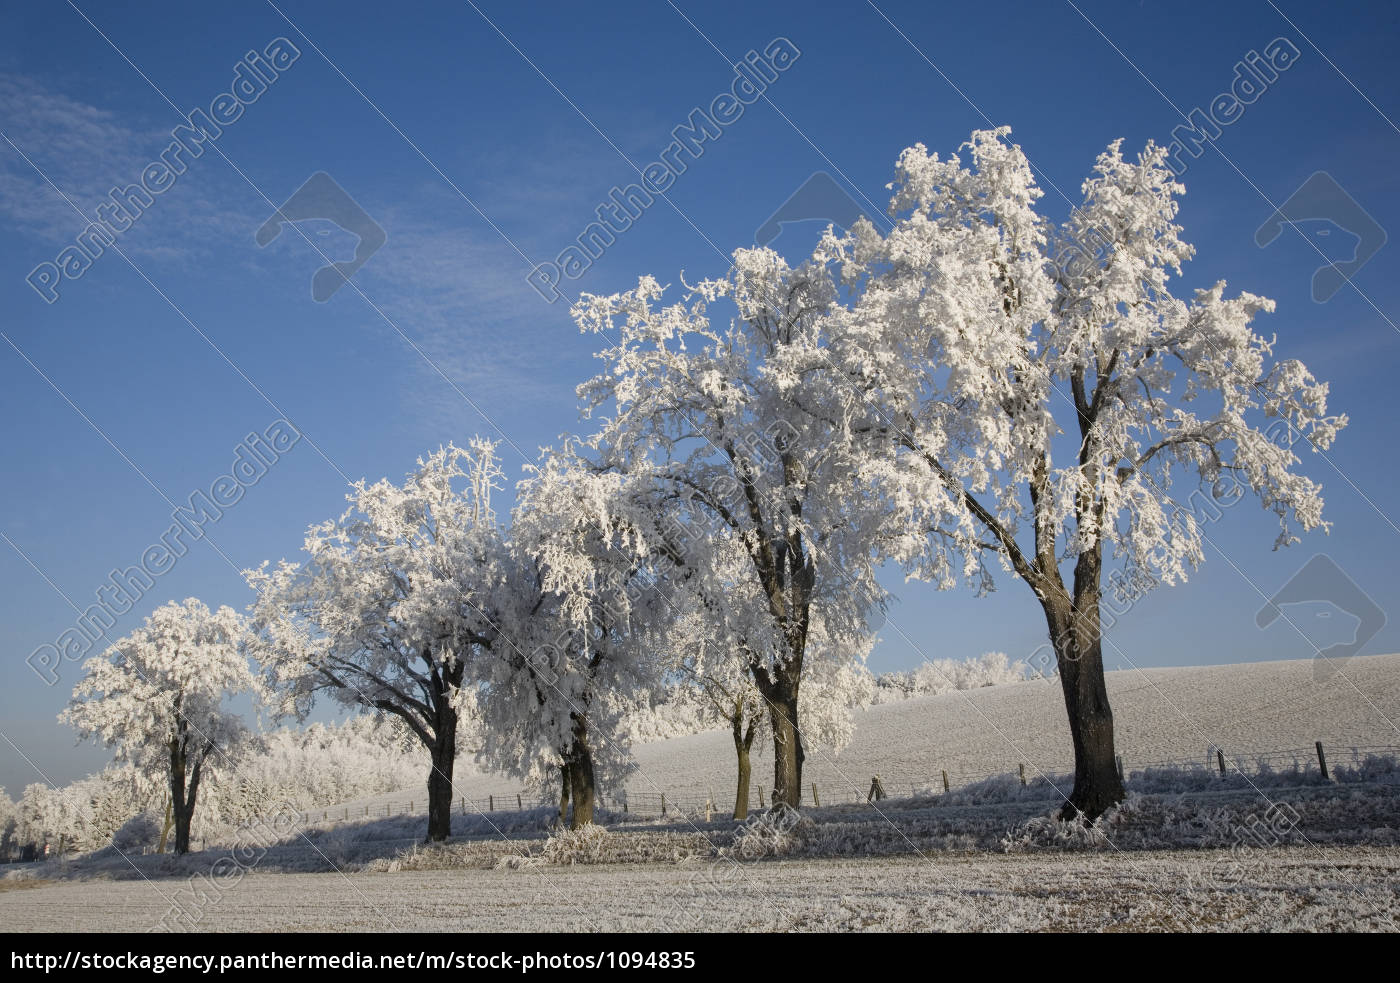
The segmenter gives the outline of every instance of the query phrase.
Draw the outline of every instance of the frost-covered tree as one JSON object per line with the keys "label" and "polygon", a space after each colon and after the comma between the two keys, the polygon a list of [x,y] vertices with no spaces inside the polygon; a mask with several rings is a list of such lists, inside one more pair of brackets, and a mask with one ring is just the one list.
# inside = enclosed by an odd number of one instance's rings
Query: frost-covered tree
{"label": "frost-covered tree", "polygon": [[[756,739],[770,735],[770,709],[752,674],[751,666],[777,657],[761,650],[776,641],[773,631],[754,636],[754,626],[770,629],[770,621],[762,616],[765,599],[745,573],[747,560],[730,535],[723,535],[705,545],[719,563],[711,578],[690,578],[668,597],[669,614],[656,644],[664,656],[667,673],[678,681],[670,702],[697,709],[700,724],[729,731],[735,749],[737,778],[733,818],[747,819],[751,787],[751,751]],[[853,732],[853,710],[870,703],[874,684],[863,663],[874,641],[870,634],[847,641],[857,648],[838,651],[827,642],[820,611],[814,616],[807,641],[803,698],[798,707],[798,734],[803,748],[822,747],[836,753],[846,746]],[[723,588],[704,590],[704,581]]]}
{"label": "frost-covered tree", "polygon": [[[864,635],[867,615],[884,596],[875,579],[876,543],[887,509],[873,508],[856,484],[857,422],[831,381],[826,322],[838,302],[836,288],[824,266],[810,262],[794,268],[768,248],[735,251],[733,268],[722,278],[701,281],[677,303],[662,306],[663,285],[645,276],[634,290],[607,297],[583,295],[572,311],[581,328],[605,336],[604,370],[579,389],[587,412],[607,415],[590,448],[597,468],[626,476],[630,518],[637,527],[671,522],[667,562],[694,578],[689,589],[726,590],[704,558],[705,544],[722,535],[734,537],[745,559],[743,583],[763,600],[749,609],[746,635],[766,641],[751,651],[747,667],[769,713],[775,752],[774,803],[800,805],[803,750],[799,729],[799,702],[814,615],[821,612],[837,651]],[[710,308],[732,304],[736,317],[712,319]]]}
{"label": "frost-covered tree", "polygon": [[514,562],[490,501],[501,475],[494,444],[476,439],[466,448],[447,446],[421,459],[403,484],[358,482],[347,497],[352,505],[338,518],[312,527],[305,538],[306,565],[282,563],[245,572],[258,597],[253,607],[259,657],[271,685],[283,695],[282,709],[304,716],[319,693],[338,702],[400,717],[430,754],[428,840],[448,838],[459,715],[458,693],[471,660],[498,643],[522,587],[513,580]]}
{"label": "frost-covered tree", "polygon": [[213,757],[226,755],[244,739],[246,731],[241,717],[229,707],[236,697],[258,693],[259,685],[244,648],[245,626],[240,615],[227,606],[212,612],[199,600],[192,598],[159,606],[142,626],[100,656],[89,660],[61,719],[75,727],[84,738],[94,738],[115,750],[117,762],[128,762],[147,774],[163,776],[168,787],[175,831],[175,853],[189,851],[191,824],[200,787]]}
{"label": "frost-covered tree", "polygon": [[[895,553],[917,574],[947,586],[964,574],[988,589],[996,566],[1026,583],[1042,607],[1056,655],[1075,751],[1075,786],[1066,810],[1097,816],[1124,794],[1114,763],[1113,720],[1104,681],[1099,610],[1104,565],[1120,564],[1133,579],[1168,584],[1181,580],[1202,560],[1203,531],[1187,498],[1224,480],[1252,490],[1281,523],[1277,546],[1295,541],[1294,529],[1322,528],[1320,486],[1296,472],[1295,446],[1326,448],[1346,421],[1326,410],[1327,389],[1298,361],[1273,358],[1274,341],[1251,327],[1255,315],[1273,310],[1273,301],[1247,293],[1227,298],[1223,281],[1178,299],[1168,281],[1193,254],[1175,223],[1182,186],[1172,178],[1163,149],[1150,144],[1135,161],[1123,159],[1117,141],[1100,157],[1067,224],[1055,228],[1035,210],[1040,197],[1027,160],[1002,129],[973,133],[967,163],[912,147],[900,157],[891,205],[892,231],[882,236],[868,221],[823,246],[858,299],[843,326],[842,367],[862,400],[878,402],[890,457],[867,471],[892,499],[919,504],[924,513]],[[1291,434],[1294,440],[1272,440],[1264,428],[1271,422]]]}
{"label": "frost-covered tree", "polygon": [[555,774],[561,782],[561,822],[570,803],[573,828],[592,823],[598,789],[617,785],[632,767],[625,718],[657,684],[656,666],[646,632],[661,614],[658,596],[651,588],[646,550],[638,546],[637,529],[619,489],[625,482],[619,476],[584,467],[568,446],[545,459],[519,487],[511,537],[525,589],[518,601],[514,644],[497,646],[490,659],[483,660],[478,689],[472,694],[488,737],[481,755],[484,762],[540,786]]}

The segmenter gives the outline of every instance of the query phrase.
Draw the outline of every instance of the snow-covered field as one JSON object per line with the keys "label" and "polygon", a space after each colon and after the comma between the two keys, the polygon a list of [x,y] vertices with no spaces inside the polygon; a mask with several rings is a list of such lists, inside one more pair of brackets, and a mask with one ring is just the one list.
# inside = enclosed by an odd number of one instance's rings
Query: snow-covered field
{"label": "snow-covered field", "polygon": [[[442,870],[389,874],[251,874],[228,890],[208,919],[208,930],[525,932],[690,931],[702,926],[712,931],[990,930],[1211,930],[1393,930],[1398,913],[1395,886],[1400,880],[1400,853],[1393,849],[1332,848],[1315,851],[1271,850],[1260,857],[1267,874],[1250,888],[1189,891],[1186,886],[1218,858],[1217,851],[1120,854],[986,855],[770,862],[751,865],[736,876],[666,865],[555,868],[545,871]],[[69,884],[0,892],[0,921],[9,932],[32,932],[71,928],[144,931],[159,923],[180,884],[124,882],[101,885]]]}
{"label": "snow-covered field", "polygon": [[[603,810],[605,829],[551,836],[548,807],[455,816],[452,842],[423,848],[424,817],[346,806],[327,821],[305,823],[277,841],[211,848],[185,857],[96,855],[71,861],[15,866],[0,883],[0,926],[9,931],[194,929],[199,930],[684,930],[1396,929],[1400,910],[1400,765],[1393,754],[1357,767],[1350,749],[1400,745],[1400,655],[1356,660],[1326,682],[1315,682],[1309,662],[1112,673],[1110,685],[1129,774],[1130,799],[1094,829],[1050,819],[1069,785],[1059,690],[1046,682],[1014,684],[875,707],[862,716],[854,742],[838,760],[810,755],[808,777],[822,788],[859,787],[878,771],[893,797],[874,807],[829,793],[799,821],[756,817],[747,824],[673,808],[665,819]],[[641,773],[628,787],[643,790],[648,775],[676,798],[728,789],[733,762],[727,735],[717,732],[640,747]],[[1244,763],[1287,747],[1301,752],[1223,778],[1205,764],[1211,741]],[[515,794],[500,778],[466,773],[458,790],[471,797]],[[1319,738],[1328,746],[1333,781],[1323,781],[1306,749]],[[924,788],[943,767],[962,777],[951,794]],[[1160,759],[1186,759],[1198,766],[1140,770]],[[1014,771],[1018,758],[1029,765],[1024,787]]]}

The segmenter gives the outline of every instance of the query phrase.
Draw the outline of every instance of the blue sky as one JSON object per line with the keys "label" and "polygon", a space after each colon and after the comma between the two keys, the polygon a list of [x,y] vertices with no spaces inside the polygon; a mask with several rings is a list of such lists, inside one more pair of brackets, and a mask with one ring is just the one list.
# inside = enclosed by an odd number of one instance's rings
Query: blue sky
{"label": "blue sky", "polygon": [[[1301,225],[1260,249],[1254,230],[1315,171],[1327,171],[1382,228],[1399,230],[1400,79],[1392,65],[1400,8],[1384,4],[1015,2],[994,8],[917,3],[435,4],[59,4],[16,1],[0,17],[0,332],[6,479],[0,492],[0,651],[9,685],[0,692],[2,730],[54,782],[100,767],[106,753],[82,747],[55,720],[78,673],[70,662],[48,686],[24,660],[75,622],[112,570],[135,565],[170,525],[172,508],[228,471],[241,441],[285,415],[304,434],[112,628],[115,639],[166,599],[190,596],[241,607],[249,600],[237,569],[297,554],[305,527],[341,511],[346,478],[401,477],[421,452],[478,433],[501,440],[510,472],[578,424],[573,387],[594,371],[593,339],[579,336],[563,301],[549,305],[525,282],[532,265],[556,257],[595,216],[593,210],[671,143],[671,131],[732,84],[733,62],[783,36],[801,55],[567,291],[613,292],[652,272],[665,282],[713,274],[812,173],[826,170],[858,202],[883,209],[897,153],[916,142],[950,153],[976,128],[1007,123],[1038,169],[1049,215],[1062,219],[1099,150],[1118,136],[1134,152],[1231,87],[1237,62],[1282,36],[1301,53],[1188,167],[1181,221],[1198,252],[1179,285],[1186,290],[1223,280],[1279,302],[1261,326],[1325,380],[1352,424],[1326,459],[1308,454],[1305,470],[1324,483],[1333,532],[1275,554],[1270,517],[1246,501],[1211,527],[1207,563],[1189,585],[1152,594],[1116,621],[1106,655],[1111,668],[1310,657],[1318,645],[1352,637],[1347,619],[1323,604],[1260,631],[1254,612],[1314,554],[1324,551],[1384,609],[1397,597],[1393,396],[1400,359],[1395,242],[1383,248],[1327,303],[1313,302],[1310,281],[1322,258],[1350,255],[1346,233]],[[301,53],[152,204],[111,250],[49,303],[25,279],[79,235],[111,188],[138,182],[185,115],[230,90],[238,60],[281,36]],[[1013,581],[987,600],[892,582],[900,597],[870,664],[877,672],[997,649],[1024,659],[1040,646],[1045,627],[1027,590]],[[385,245],[325,304],[311,299],[311,277],[326,260],[349,258],[355,240],[327,222],[306,222],[261,248],[253,237],[275,208],[316,172],[326,171],[388,235]],[[39,775],[9,744],[0,743],[0,782],[14,794]],[[787,225],[773,246],[795,259],[811,248],[822,222]],[[1400,650],[1400,610],[1361,652]]]}

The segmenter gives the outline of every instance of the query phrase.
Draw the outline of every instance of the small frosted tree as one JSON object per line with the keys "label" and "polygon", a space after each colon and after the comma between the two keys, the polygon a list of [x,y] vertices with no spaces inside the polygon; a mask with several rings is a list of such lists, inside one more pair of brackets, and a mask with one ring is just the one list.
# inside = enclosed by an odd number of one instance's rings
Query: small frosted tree
{"label": "small frosted tree", "polygon": [[245,573],[259,596],[254,605],[257,652],[271,686],[282,695],[281,710],[304,717],[319,694],[343,703],[400,717],[429,753],[427,839],[437,842],[448,837],[459,718],[458,694],[471,661],[498,643],[521,588],[512,578],[512,557],[490,501],[501,475],[494,443],[475,439],[467,449],[447,446],[421,459],[404,484],[357,482],[345,514],[308,530],[304,548],[310,559],[303,567],[286,562]]}
{"label": "small frosted tree", "polygon": [[1298,361],[1273,359],[1274,340],[1254,332],[1252,321],[1275,304],[1247,292],[1227,299],[1223,281],[1180,300],[1168,287],[1193,252],[1175,222],[1182,188],[1166,165],[1165,149],[1149,144],[1136,161],[1125,160],[1115,142],[1098,159],[1080,205],[1059,229],[1036,213],[1037,189],[1028,160],[1003,129],[975,132],[968,146],[972,166],[913,146],[900,157],[890,210],[895,227],[885,236],[863,220],[845,237],[828,236],[824,247],[858,300],[842,326],[842,369],[851,381],[852,405],[876,404],[889,455],[866,469],[893,499],[919,503],[924,513],[895,553],[916,573],[947,587],[964,574],[990,590],[995,566],[1027,584],[1044,612],[1056,658],[1074,747],[1075,785],[1066,810],[1094,817],[1123,797],[1103,668],[1100,598],[1105,565],[1120,564],[1132,582],[1172,585],[1202,560],[1203,533],[1188,496],[1252,491],[1281,524],[1276,547],[1296,541],[1294,530],[1324,527],[1320,486],[1297,472],[1294,447],[1327,448],[1346,419],[1326,413],[1327,389]]}
{"label": "small frosted tree", "polygon": [[[746,666],[769,715],[774,747],[774,803],[799,807],[804,750],[799,727],[801,689],[814,617],[821,616],[837,649],[865,633],[866,619],[885,597],[875,579],[881,530],[893,510],[871,500],[856,484],[858,449],[867,426],[863,416],[846,413],[845,379],[832,379],[828,324],[840,303],[829,271],[818,261],[792,267],[770,249],[736,250],[733,266],[724,277],[699,282],[678,302],[663,306],[664,287],[645,276],[634,290],[608,297],[583,295],[572,311],[582,330],[601,333],[614,342],[599,355],[607,367],[579,389],[587,412],[607,416],[601,430],[587,445],[596,468],[626,476],[629,526],[643,530],[669,524],[660,539],[648,532],[648,548],[713,596],[730,585],[712,580],[716,567],[705,558],[705,542],[730,536],[741,552],[743,587],[762,600],[746,609],[744,636],[765,641],[751,650]],[[736,316],[711,319],[711,308],[730,306]]]}
{"label": "small frosted tree", "polygon": [[499,646],[482,664],[478,690],[473,693],[487,736],[481,756],[486,763],[541,786],[556,774],[561,782],[560,814],[575,828],[592,822],[599,789],[617,784],[633,767],[624,719],[656,684],[656,663],[647,644],[646,627],[656,619],[658,598],[646,582],[649,570],[620,490],[622,478],[584,467],[567,446],[546,458],[520,486],[511,537],[524,588],[517,602],[515,643]]}
{"label": "small frosted tree", "polygon": [[228,755],[247,735],[242,718],[228,706],[236,697],[259,693],[259,685],[244,648],[245,626],[242,618],[228,606],[212,612],[198,599],[161,605],[146,619],[144,625],[84,666],[85,674],[75,688],[71,704],[59,717],[76,728],[84,738],[94,738],[115,750],[118,762],[128,762],[150,776],[163,776],[169,791],[175,834],[175,853],[189,851],[191,825],[202,780],[208,775],[215,756]]}
{"label": "small frosted tree", "polygon": [[701,724],[709,726],[723,726],[731,735],[736,755],[736,787],[733,819],[744,820],[748,814],[752,775],[751,752],[755,739],[765,733],[768,710],[750,672],[749,663],[753,660],[745,639],[729,636],[724,630],[722,615],[715,613],[710,616],[701,607],[688,610],[674,619],[667,634],[668,667],[679,682],[670,700],[696,707]]}
{"label": "small frosted tree", "polygon": [[17,804],[10,799],[4,788],[0,786],[0,858],[9,859],[15,850],[18,819]]}
{"label": "small frosted tree", "polygon": [[[730,732],[736,756],[735,820],[748,818],[752,770],[751,754],[755,739],[771,734],[771,709],[753,677],[752,666],[766,664],[777,656],[769,650],[781,644],[765,614],[766,600],[745,575],[746,558],[731,536],[722,534],[702,545],[714,567],[705,577],[698,574],[696,550],[691,549],[691,569],[676,569],[677,588],[668,595],[666,617],[657,642],[667,673],[678,681],[675,701],[698,707],[702,722],[723,727]],[[873,644],[873,635],[849,636],[840,650],[828,643],[821,611],[813,616],[806,647],[803,697],[798,709],[798,736],[804,749],[822,747],[838,753],[848,743],[853,731],[853,710],[871,702],[874,684],[863,663]]]}

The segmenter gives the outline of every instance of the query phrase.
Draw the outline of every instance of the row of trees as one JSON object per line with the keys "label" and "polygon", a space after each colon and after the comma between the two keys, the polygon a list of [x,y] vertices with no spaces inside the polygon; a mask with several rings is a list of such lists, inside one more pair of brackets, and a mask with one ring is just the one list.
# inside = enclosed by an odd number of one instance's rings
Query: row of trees
{"label": "row of trees", "polygon": [[[318,694],[399,717],[429,751],[429,839],[447,837],[457,735],[464,722],[482,729],[485,764],[529,779],[558,781],[577,825],[591,821],[595,787],[627,767],[625,714],[680,684],[695,687],[733,731],[744,803],[751,743],[764,731],[774,747],[774,805],[799,807],[805,750],[816,736],[840,744],[885,597],[876,573],[890,563],[939,588],[993,589],[998,575],[1024,582],[1046,618],[1073,738],[1076,782],[1065,811],[1096,816],[1122,797],[1103,668],[1099,607],[1105,566],[1120,565],[1136,582],[1175,584],[1201,560],[1203,532],[1187,499],[1230,473],[1279,518],[1281,546],[1322,523],[1320,486],[1296,472],[1295,446],[1327,447],[1346,419],[1326,412],[1327,388],[1251,327],[1273,302],[1247,293],[1227,299],[1223,281],[1181,300],[1168,287],[1192,252],[1175,221],[1181,188],[1152,143],[1132,162],[1111,144],[1084,185],[1084,201],[1061,226],[1042,217],[1029,162],[1004,129],[974,132],[964,160],[910,147],[898,162],[887,233],[863,219],[844,236],[829,229],[812,256],[794,267],[770,249],[738,249],[726,274],[689,285],[673,303],[652,276],[614,296],[582,295],[572,312],[581,329],[602,339],[602,370],[578,389],[596,432],[550,450],[519,485],[510,524],[498,522],[490,501],[503,476],[492,444],[479,440],[425,457],[405,484],[357,484],[345,514],[308,531],[305,561],[248,572],[257,595],[241,649],[222,610],[208,622],[209,668],[193,670],[213,686],[262,689],[282,711],[304,714]],[[173,796],[192,804],[200,759],[220,742],[221,720],[181,731],[192,702],[175,697],[167,742]],[[195,636],[166,633],[169,655]]]}

